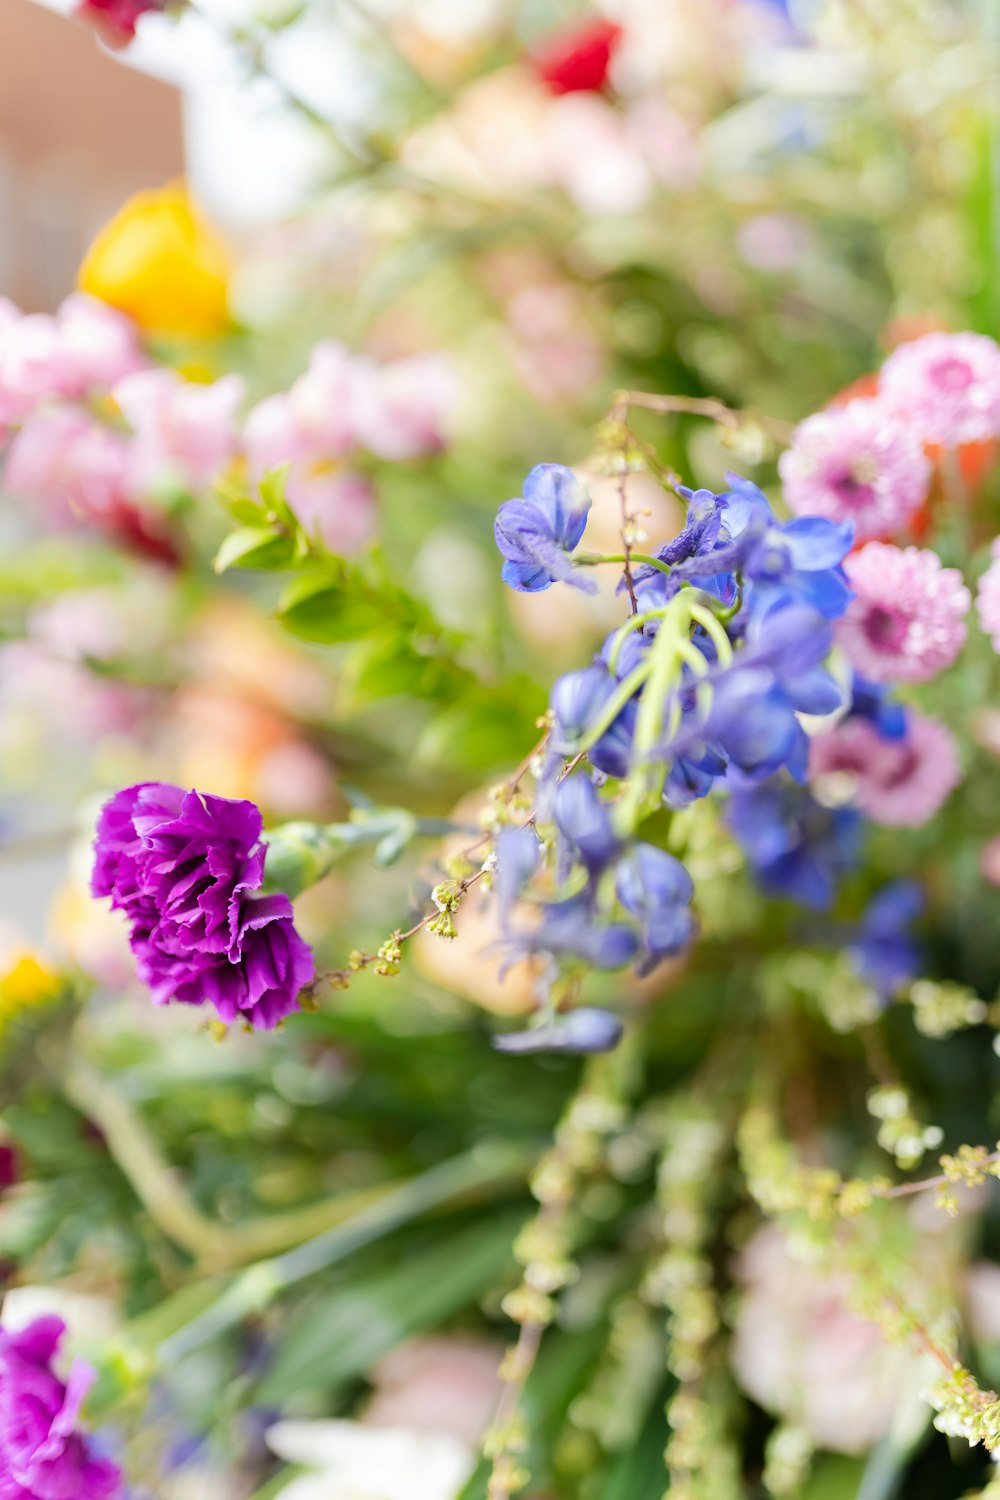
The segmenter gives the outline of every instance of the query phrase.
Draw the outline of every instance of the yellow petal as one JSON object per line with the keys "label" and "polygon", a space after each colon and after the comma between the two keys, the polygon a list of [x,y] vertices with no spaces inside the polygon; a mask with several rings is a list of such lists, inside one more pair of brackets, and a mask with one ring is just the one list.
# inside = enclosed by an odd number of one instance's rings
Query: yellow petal
{"label": "yellow petal", "polygon": [[9,1015],[54,998],[61,988],[61,981],[58,975],[42,963],[32,954],[24,954],[16,960],[12,966],[0,979],[0,1009]]}
{"label": "yellow petal", "polygon": [[160,333],[201,336],[222,332],[229,324],[228,287],[233,262],[225,245],[195,207],[183,183],[171,183],[161,189],[143,192],[131,197],[98,234],[87,253],[78,274],[78,288],[126,312],[141,328]]}

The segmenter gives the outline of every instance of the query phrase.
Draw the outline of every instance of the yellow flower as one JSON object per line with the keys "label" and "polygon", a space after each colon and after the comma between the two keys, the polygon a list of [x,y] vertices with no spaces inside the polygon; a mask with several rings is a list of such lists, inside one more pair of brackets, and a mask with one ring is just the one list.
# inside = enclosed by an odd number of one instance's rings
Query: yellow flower
{"label": "yellow flower", "polygon": [[233,264],[227,248],[195,207],[183,183],[171,183],[161,189],[135,194],[99,232],[86,255],[78,275],[79,289],[124,311],[142,328],[159,333],[200,336],[217,334],[229,326],[228,285]]}
{"label": "yellow flower", "polygon": [[22,952],[11,962],[10,966],[0,977],[0,1030],[5,1023],[14,1019],[22,1012],[33,1007],[44,1004],[56,997],[62,988],[62,982],[58,974],[44,965],[35,955],[29,952]]}

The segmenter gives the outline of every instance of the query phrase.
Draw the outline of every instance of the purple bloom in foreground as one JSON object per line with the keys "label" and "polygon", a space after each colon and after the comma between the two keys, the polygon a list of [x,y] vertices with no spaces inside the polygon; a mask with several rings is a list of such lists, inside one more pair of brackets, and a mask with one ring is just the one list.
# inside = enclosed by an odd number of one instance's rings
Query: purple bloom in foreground
{"label": "purple bloom in foreground", "polygon": [[495,541],[505,560],[502,571],[503,580],[514,590],[532,592],[548,589],[555,581],[568,582],[586,592],[596,592],[595,582],[575,572],[570,554],[579,543],[584,533],[590,502],[572,471],[562,465],[542,464],[532,469],[525,482],[523,497],[505,502],[500,508],[495,523]]}
{"label": "purple bloom in foreground", "polygon": [[147,783],[118,792],[104,807],[98,821],[92,888],[94,896],[111,896],[112,907],[126,912],[139,976],[149,987],[155,1004],[212,1002],[223,1021],[244,1020],[253,1026],[269,1030],[296,1008],[299,993],[316,975],[311,952],[294,927],[291,902],[285,894],[260,895],[266,854],[260,811],[251,803],[202,794],[165,784]]}
{"label": "purple bloom in foreground", "polygon": [[16,1334],[0,1329],[0,1500],[110,1500],[121,1493],[121,1472],[116,1464],[98,1456],[77,1426],[79,1409],[96,1376],[92,1367],[75,1361],[65,1382],[50,1368],[66,1327],[58,1316],[39,1317]]}

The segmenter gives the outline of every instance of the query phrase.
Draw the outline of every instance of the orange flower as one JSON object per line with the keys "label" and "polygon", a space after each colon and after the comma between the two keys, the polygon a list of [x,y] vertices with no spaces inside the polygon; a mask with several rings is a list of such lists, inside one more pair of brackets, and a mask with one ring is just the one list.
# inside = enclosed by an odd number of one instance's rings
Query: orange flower
{"label": "orange flower", "polygon": [[80,289],[124,311],[142,328],[159,333],[210,337],[229,327],[228,286],[233,262],[226,247],[192,202],[183,183],[172,183],[162,188],[137,194],[100,230],[85,257],[77,278]]}

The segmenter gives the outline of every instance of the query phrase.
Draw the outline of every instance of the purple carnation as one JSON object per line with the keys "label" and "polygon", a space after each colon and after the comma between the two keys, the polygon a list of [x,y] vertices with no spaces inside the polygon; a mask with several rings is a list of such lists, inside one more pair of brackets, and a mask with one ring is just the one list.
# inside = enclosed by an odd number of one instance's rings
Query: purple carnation
{"label": "purple carnation", "polygon": [[98,822],[92,888],[94,896],[111,896],[112,907],[126,912],[139,976],[149,987],[155,1004],[212,1002],[223,1021],[245,1020],[253,1026],[269,1030],[297,1007],[298,993],[316,976],[311,951],[294,928],[291,902],[285,894],[261,895],[267,846],[261,841],[262,818],[254,803],[203,794],[164,784],[147,783],[118,792],[103,808]]}
{"label": "purple carnation", "polygon": [[121,1493],[121,1472],[117,1465],[96,1455],[84,1434],[77,1430],[78,1411],[96,1375],[91,1366],[75,1361],[66,1383],[50,1367],[66,1328],[62,1320],[51,1315],[37,1318],[17,1334],[0,1329],[0,1500],[110,1500]]}

